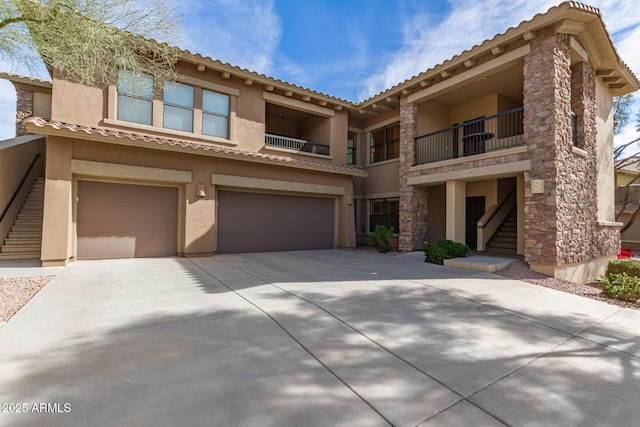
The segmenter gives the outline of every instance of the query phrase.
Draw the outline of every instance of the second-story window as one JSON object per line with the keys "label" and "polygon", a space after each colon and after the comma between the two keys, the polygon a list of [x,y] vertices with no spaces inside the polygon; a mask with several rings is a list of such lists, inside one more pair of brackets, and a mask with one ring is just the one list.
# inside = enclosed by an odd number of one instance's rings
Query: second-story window
{"label": "second-story window", "polygon": [[163,128],[178,130],[188,132],[193,132],[194,104],[194,87],[185,84],[173,82],[165,82],[164,86],[163,123]]}
{"label": "second-story window", "polygon": [[203,89],[202,104],[202,134],[225,138],[228,138],[229,120],[229,95],[219,93]]}
{"label": "second-story window", "polygon": [[373,163],[400,157],[399,156],[400,124],[394,124],[371,132],[370,149],[370,163]]}
{"label": "second-story window", "polygon": [[347,147],[347,163],[350,164],[357,165],[357,134],[354,132],[348,132]]}
{"label": "second-story window", "polygon": [[117,92],[118,96],[117,103],[118,107],[117,118],[121,120],[148,125],[152,125],[152,111],[154,87],[154,82],[152,77],[147,75],[137,75],[127,71],[121,70],[118,75]]}

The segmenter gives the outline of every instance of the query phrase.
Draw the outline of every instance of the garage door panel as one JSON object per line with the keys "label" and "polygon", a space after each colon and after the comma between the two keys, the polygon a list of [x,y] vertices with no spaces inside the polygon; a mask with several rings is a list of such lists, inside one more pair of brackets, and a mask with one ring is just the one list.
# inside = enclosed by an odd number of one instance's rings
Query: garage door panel
{"label": "garage door panel", "polygon": [[78,181],[77,238],[78,259],[122,258],[177,255],[178,188],[96,182]]}
{"label": "garage door panel", "polygon": [[334,199],[326,198],[250,193],[227,191],[218,191],[218,200],[217,253],[232,253],[322,249],[333,248],[334,224]]}

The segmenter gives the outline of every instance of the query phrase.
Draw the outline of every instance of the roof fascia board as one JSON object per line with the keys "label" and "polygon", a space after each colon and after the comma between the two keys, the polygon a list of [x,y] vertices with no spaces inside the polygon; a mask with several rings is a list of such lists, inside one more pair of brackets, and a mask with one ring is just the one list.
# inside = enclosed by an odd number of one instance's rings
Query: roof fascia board
{"label": "roof fascia board", "polygon": [[335,117],[335,111],[331,109],[306,102],[265,91],[263,91],[263,99],[267,102],[301,111],[326,117]]}
{"label": "roof fascia board", "polygon": [[408,102],[416,103],[421,102],[434,97],[438,94],[459,84],[465,81],[472,79],[492,70],[524,57],[531,52],[531,45],[529,44],[508,52],[497,58],[487,62],[444,81],[433,86],[412,94],[408,96]]}
{"label": "roof fascia board", "polygon": [[205,156],[223,158],[239,161],[243,161],[316,171],[342,175],[367,177],[368,173],[365,170],[353,168],[349,169],[337,169],[331,168],[332,164],[328,163],[326,167],[319,163],[300,163],[291,158],[281,160],[257,157],[250,156],[252,153],[243,154],[203,149],[192,147],[185,147],[178,145],[172,145],[165,143],[148,142],[135,139],[128,137],[118,138],[112,135],[105,135],[82,131],[81,133],[66,129],[59,129],[49,126],[43,127],[27,122],[24,127],[30,132],[50,136],[56,136],[79,140],[86,140],[142,148],[147,148]]}

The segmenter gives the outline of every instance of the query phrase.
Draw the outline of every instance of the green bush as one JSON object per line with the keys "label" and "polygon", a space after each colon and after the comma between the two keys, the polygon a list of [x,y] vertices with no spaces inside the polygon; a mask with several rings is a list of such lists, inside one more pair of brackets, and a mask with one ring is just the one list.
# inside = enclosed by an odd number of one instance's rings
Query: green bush
{"label": "green bush", "polygon": [[378,224],[370,235],[371,240],[377,248],[380,253],[386,253],[390,251],[391,247],[389,243],[389,239],[393,236],[393,227],[387,227],[383,225]]}
{"label": "green bush", "polygon": [[621,300],[634,302],[640,299],[640,277],[635,276],[631,276],[624,272],[620,273],[607,273],[599,278],[600,285],[605,295],[609,297]]}
{"label": "green bush", "polygon": [[635,260],[628,260],[622,259],[620,260],[614,260],[610,261],[607,268],[606,275],[612,274],[616,274],[625,273],[630,276],[640,277],[640,262]]}
{"label": "green bush", "polygon": [[442,265],[445,259],[449,259],[461,257],[464,257],[469,250],[468,246],[462,243],[442,239],[433,244],[428,244],[424,246],[423,250],[425,253],[425,262]]}

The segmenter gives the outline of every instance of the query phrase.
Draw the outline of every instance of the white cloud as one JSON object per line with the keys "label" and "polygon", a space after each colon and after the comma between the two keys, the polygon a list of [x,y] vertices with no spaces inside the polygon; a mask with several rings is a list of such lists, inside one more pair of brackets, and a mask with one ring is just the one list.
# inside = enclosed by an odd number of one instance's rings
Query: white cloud
{"label": "white cloud", "polygon": [[178,10],[184,14],[186,43],[182,47],[207,56],[261,73],[270,73],[273,66],[275,54],[281,38],[281,21],[275,10],[272,0],[218,0],[208,1],[202,0],[196,1],[184,0],[182,6],[178,5]]}
{"label": "white cloud", "polygon": [[16,99],[14,86],[9,81],[5,80],[0,80],[0,141],[11,138],[15,136]]}
{"label": "white cloud", "polygon": [[[429,14],[429,5],[424,3],[425,10],[408,17],[404,23],[404,40],[401,48],[390,54],[385,67],[367,79],[360,94],[361,99],[369,97],[418,74],[484,41],[517,25],[522,21],[531,19],[534,15],[545,12],[558,2],[554,0],[529,1],[525,0],[490,0],[484,1],[460,0],[449,1],[451,8],[446,17],[437,17]],[[637,47],[637,42],[640,38],[640,15],[637,11],[637,0],[600,0],[592,3],[600,8],[610,33],[621,32],[621,40],[616,40],[616,44],[624,61],[628,63],[636,73],[640,71],[640,51]]]}
{"label": "white cloud", "polygon": [[[0,78],[0,140],[8,139],[15,136],[16,106],[16,94],[15,89],[9,81]],[[0,60],[0,71],[7,72],[46,79],[50,79],[43,65],[42,69],[30,70],[25,67],[15,63],[7,59]]]}
{"label": "white cloud", "polygon": [[425,10],[407,18],[403,25],[404,29],[404,39],[403,46],[390,56],[387,67],[367,80],[361,94],[361,98],[367,98],[426,70],[497,34],[501,33],[538,13],[545,11],[556,1],[540,1],[536,3],[524,0],[491,0],[479,2],[474,0],[463,0],[454,2],[450,1],[451,9],[446,17],[436,17],[429,14],[429,5],[424,3]]}

